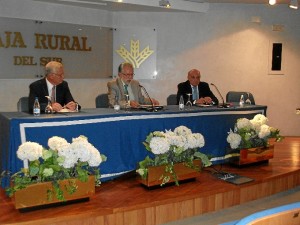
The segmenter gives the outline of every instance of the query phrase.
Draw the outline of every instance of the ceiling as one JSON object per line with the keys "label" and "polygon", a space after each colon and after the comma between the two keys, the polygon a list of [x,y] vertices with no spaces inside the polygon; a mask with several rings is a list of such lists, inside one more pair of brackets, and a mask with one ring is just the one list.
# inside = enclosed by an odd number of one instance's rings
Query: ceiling
{"label": "ceiling", "polygon": [[[33,0],[33,1],[50,3],[53,4],[57,4],[73,6],[88,8],[93,8],[102,10],[113,11],[133,11],[156,12],[161,12],[165,11],[172,12],[184,11],[197,12],[204,12],[208,11],[209,3],[222,3],[251,4],[268,4],[268,0],[168,0],[171,4],[171,8],[165,8],[159,6],[159,0],[123,0],[123,3],[119,3],[118,0]],[[288,4],[290,0],[277,0],[277,4]]]}

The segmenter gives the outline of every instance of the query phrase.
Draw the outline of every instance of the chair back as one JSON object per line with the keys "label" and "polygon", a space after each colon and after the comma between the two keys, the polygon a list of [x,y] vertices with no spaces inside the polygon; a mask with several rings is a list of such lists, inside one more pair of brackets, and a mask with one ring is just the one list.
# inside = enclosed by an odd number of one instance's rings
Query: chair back
{"label": "chair back", "polygon": [[96,98],[95,100],[96,108],[107,108],[109,107],[109,103],[108,94],[106,93],[104,94],[99,94]]}
{"label": "chair back", "polygon": [[241,95],[244,95],[244,101],[245,99],[245,102],[248,97],[248,93],[249,93],[249,98],[251,102],[252,105],[255,105],[255,101],[253,96],[252,93],[248,92],[243,92],[244,91],[239,92],[235,91],[229,91],[226,95],[226,100],[227,104],[229,102],[237,103],[241,101],[240,100]]}
{"label": "chair back", "polygon": [[22,97],[18,100],[17,104],[17,108],[18,112],[29,112],[28,104],[29,98],[27,97]]}
{"label": "chair back", "polygon": [[167,99],[167,105],[177,105],[177,95],[176,94],[172,94],[168,96]]}

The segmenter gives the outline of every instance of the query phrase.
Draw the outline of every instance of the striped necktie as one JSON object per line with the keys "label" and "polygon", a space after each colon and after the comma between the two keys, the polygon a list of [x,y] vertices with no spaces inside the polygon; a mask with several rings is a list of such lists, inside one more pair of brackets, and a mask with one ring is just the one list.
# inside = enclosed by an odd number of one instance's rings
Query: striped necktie
{"label": "striped necktie", "polygon": [[51,97],[51,101],[52,103],[56,102],[56,87],[55,84],[52,88]]}
{"label": "striped necktie", "polygon": [[193,100],[197,100],[199,98],[198,94],[198,90],[197,86],[192,86],[193,94]]}
{"label": "striped necktie", "polygon": [[124,93],[128,95],[128,85],[126,84],[124,84]]}

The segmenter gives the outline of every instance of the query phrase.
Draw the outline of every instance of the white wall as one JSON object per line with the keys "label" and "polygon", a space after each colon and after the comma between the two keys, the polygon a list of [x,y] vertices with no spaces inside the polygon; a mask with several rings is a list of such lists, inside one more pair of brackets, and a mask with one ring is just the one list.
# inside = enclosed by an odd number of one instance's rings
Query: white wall
{"label": "white wall", "polygon": [[[176,93],[178,83],[185,80],[187,71],[193,68],[201,69],[203,81],[216,83],[224,97],[229,90],[241,91],[240,90],[253,92],[257,104],[268,105],[267,115],[272,126],[280,128],[284,135],[300,135],[300,116],[295,114],[295,109],[300,106],[300,91],[299,87],[300,81],[299,67],[300,45],[300,11],[290,9],[285,5],[270,7],[266,5],[224,4],[211,4],[209,13],[175,13],[121,12],[110,13],[96,10],[41,3],[33,3],[28,0],[24,0],[21,7],[20,1],[12,0],[0,1],[0,17],[11,17],[44,20],[49,21],[119,27],[148,27],[157,29],[158,42],[157,49],[157,69],[159,74],[156,80],[140,80],[153,97],[158,99],[162,104],[166,104],[166,97],[171,93]],[[85,108],[94,107],[94,99],[97,94],[106,92],[106,80],[96,79],[91,80],[85,79],[66,79],[69,83],[72,92],[77,101]],[[28,95],[28,86],[33,80],[0,80],[0,111],[15,111],[18,97]],[[285,75],[268,75],[269,42],[280,41],[283,45],[283,55],[285,70]],[[272,31],[272,24],[284,24],[284,31],[280,32]],[[252,16],[260,17],[262,23],[251,23]],[[15,4],[19,5],[22,10],[16,10]]]}

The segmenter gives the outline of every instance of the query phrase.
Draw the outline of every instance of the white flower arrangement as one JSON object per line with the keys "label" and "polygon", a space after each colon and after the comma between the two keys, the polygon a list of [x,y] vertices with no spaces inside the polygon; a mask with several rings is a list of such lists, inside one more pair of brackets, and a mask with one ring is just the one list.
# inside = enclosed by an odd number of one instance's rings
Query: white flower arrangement
{"label": "white flower arrangement", "polygon": [[50,181],[54,182],[54,189],[56,193],[56,197],[61,200],[64,199],[63,194],[58,185],[58,181],[63,179],[76,178],[86,183],[89,175],[95,175],[95,185],[100,185],[100,174],[99,165],[104,161],[106,161],[106,157],[99,152],[88,140],[85,136],[81,136],[72,139],[72,143],[68,143],[65,139],[57,136],[55,136],[48,139],[49,150],[45,149],[37,143],[33,142],[26,142],[19,146],[17,153],[17,157],[23,161],[24,167],[21,171],[14,174],[11,178],[14,185],[6,189],[7,193],[11,196],[16,191],[34,183]]}
{"label": "white flower arrangement", "polygon": [[[166,132],[158,131],[151,132],[143,143],[148,151],[152,153],[152,159],[148,155],[143,161],[139,162],[139,167],[136,172],[141,175],[143,179],[146,179],[148,172],[148,166],[160,166],[162,165],[166,167],[166,171],[169,171],[172,175],[175,181],[176,185],[178,185],[176,174],[174,170],[174,164],[177,163],[183,162],[189,167],[193,167],[193,160],[197,159],[201,160],[204,166],[210,166],[211,164],[207,156],[199,151],[199,148],[201,148],[205,145],[205,141],[203,136],[199,133],[194,133],[188,128],[184,126],[180,126],[174,129],[174,131],[168,130],[164,131]],[[171,177],[162,175],[162,181],[161,185],[163,185],[169,181]],[[201,169],[199,168],[193,168],[196,169]]]}
{"label": "white flower arrangement", "polygon": [[279,134],[279,130],[275,128],[271,127],[267,125],[268,118],[261,114],[257,114],[252,120],[245,118],[238,119],[235,126],[234,131],[230,130],[227,137],[227,141],[230,145],[230,149],[236,149],[251,148],[264,146],[264,147],[268,146],[268,138],[276,138],[276,141],[279,141],[283,138]]}

